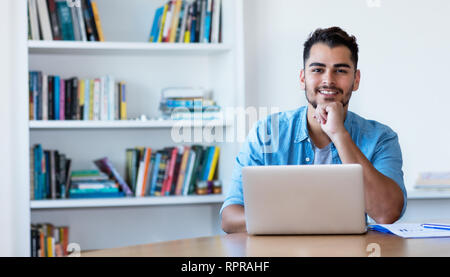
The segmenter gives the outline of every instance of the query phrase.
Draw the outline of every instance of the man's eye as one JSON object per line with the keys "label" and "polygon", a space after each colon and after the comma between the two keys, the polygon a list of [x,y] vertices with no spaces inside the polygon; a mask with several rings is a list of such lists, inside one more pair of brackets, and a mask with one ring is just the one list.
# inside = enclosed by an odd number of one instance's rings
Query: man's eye
{"label": "man's eye", "polygon": [[338,69],[337,72],[340,73],[347,73],[347,71],[342,69]]}
{"label": "man's eye", "polygon": [[318,68],[314,69],[313,68],[312,72],[322,72],[322,69]]}

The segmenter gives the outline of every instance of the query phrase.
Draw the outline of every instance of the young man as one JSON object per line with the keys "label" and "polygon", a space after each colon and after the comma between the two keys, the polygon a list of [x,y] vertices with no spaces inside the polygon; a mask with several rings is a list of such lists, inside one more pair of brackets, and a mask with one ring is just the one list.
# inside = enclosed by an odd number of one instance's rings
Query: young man
{"label": "young man", "polygon": [[402,157],[397,135],[390,128],[375,121],[367,120],[349,111],[348,106],[352,93],[358,89],[360,80],[360,72],[357,68],[358,56],[358,47],[355,37],[336,27],[325,29],[317,29],[304,44],[304,68],[300,73],[300,82],[309,104],[296,110],[272,115],[265,120],[259,121],[249,133],[247,140],[237,157],[230,189],[221,210],[223,230],[228,233],[239,232],[246,232],[245,217],[241,171],[243,167],[255,165],[328,164],[344,164],[359,163],[363,168],[363,173],[366,204],[366,214],[378,223],[393,223],[403,215],[406,207],[406,191],[404,187],[402,167]]}

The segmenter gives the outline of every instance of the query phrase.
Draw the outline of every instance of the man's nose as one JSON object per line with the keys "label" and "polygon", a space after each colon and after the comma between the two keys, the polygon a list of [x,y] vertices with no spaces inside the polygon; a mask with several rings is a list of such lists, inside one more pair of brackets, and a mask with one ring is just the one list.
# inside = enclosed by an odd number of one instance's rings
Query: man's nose
{"label": "man's nose", "polygon": [[322,85],[330,86],[334,86],[335,84],[335,78],[333,72],[330,70],[326,70],[324,74],[322,76]]}

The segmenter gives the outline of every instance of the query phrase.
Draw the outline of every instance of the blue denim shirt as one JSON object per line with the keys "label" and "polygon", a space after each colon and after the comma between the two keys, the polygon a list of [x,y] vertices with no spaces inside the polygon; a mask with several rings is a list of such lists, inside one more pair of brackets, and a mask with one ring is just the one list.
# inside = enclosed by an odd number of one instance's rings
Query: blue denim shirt
{"label": "blue denim shirt", "polygon": [[[226,206],[233,204],[244,205],[242,181],[242,168],[246,166],[262,165],[305,165],[314,163],[314,152],[309,135],[307,125],[307,105],[296,110],[272,114],[264,120],[259,120],[251,130],[245,142],[237,156],[228,193],[220,211],[220,214]],[[406,190],[404,186],[402,167],[402,156],[397,134],[387,126],[372,120],[367,120],[348,110],[344,124],[352,139],[359,149],[378,171],[395,181],[402,191],[404,196],[404,205],[401,215],[405,213],[407,198]],[[331,142],[332,164],[342,164],[335,145]]]}

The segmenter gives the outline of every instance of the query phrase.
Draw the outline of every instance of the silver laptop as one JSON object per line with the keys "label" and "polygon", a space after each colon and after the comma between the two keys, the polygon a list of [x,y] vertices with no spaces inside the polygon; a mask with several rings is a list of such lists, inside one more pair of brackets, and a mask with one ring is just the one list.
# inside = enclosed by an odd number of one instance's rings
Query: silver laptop
{"label": "silver laptop", "polygon": [[345,165],[299,165],[277,166],[253,166],[243,168],[243,186],[246,222],[248,234],[360,234],[366,232],[366,222],[362,166],[355,164],[347,164]]}

